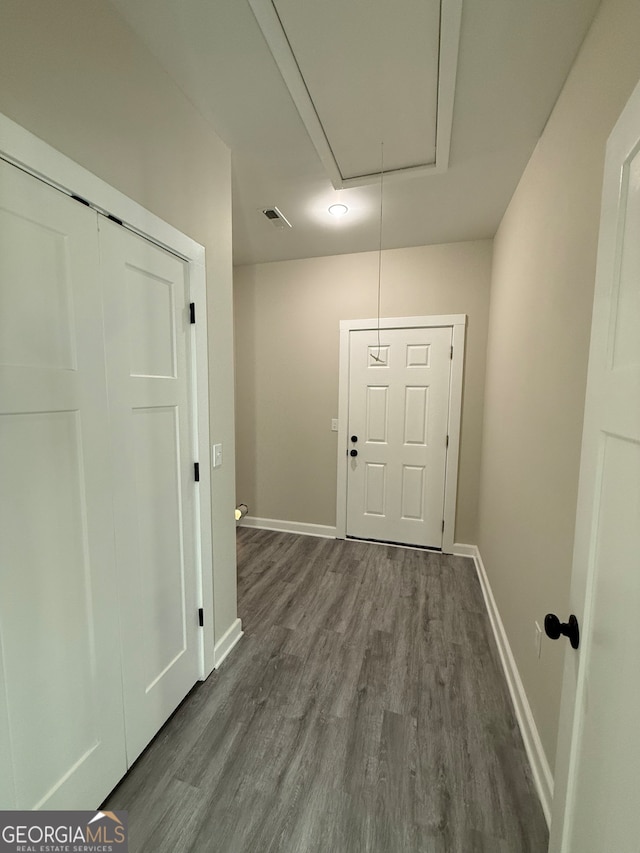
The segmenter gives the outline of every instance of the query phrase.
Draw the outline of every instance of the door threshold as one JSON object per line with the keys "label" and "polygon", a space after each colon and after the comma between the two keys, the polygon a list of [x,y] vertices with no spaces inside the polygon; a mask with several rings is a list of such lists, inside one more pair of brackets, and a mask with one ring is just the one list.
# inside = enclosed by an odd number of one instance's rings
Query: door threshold
{"label": "door threshold", "polygon": [[386,540],[379,540],[370,538],[353,536],[348,534],[344,537],[348,540],[353,541],[366,542],[372,544],[377,544],[392,547],[424,551],[435,553],[442,553],[442,547],[438,548],[430,546],[426,546],[402,543]]}

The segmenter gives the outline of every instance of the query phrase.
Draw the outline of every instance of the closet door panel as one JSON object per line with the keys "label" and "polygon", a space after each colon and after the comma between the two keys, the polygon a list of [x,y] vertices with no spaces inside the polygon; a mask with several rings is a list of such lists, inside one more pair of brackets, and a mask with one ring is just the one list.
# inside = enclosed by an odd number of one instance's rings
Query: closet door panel
{"label": "closet door panel", "polygon": [[186,627],[185,574],[181,520],[180,445],[178,411],[175,405],[133,409],[133,445],[135,464],[135,514],[138,520],[139,568],[144,595],[153,602],[153,606],[143,606],[140,615],[147,644],[144,659],[145,670],[143,682],[147,691],[187,649]]}
{"label": "closet door panel", "polygon": [[110,470],[104,449],[108,442],[108,417],[104,363],[96,213],[0,160],[0,668],[0,808],[94,808],[126,770],[117,607]]}
{"label": "closet door panel", "polygon": [[109,221],[100,220],[100,237],[108,380],[112,437],[112,464],[115,482],[116,544],[119,575],[127,752],[131,764],[198,679],[198,634],[195,553],[195,495],[193,442],[191,430],[189,376],[188,266],[185,262]]}

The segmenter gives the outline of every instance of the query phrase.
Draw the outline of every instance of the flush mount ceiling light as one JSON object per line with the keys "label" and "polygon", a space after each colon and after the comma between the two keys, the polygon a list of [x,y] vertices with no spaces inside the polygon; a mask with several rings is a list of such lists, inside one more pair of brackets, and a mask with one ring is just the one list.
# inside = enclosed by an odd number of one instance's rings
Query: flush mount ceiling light
{"label": "flush mount ceiling light", "polygon": [[348,212],[348,207],[345,205],[340,203],[338,204],[333,204],[328,208],[328,212],[333,216],[339,218],[343,216]]}

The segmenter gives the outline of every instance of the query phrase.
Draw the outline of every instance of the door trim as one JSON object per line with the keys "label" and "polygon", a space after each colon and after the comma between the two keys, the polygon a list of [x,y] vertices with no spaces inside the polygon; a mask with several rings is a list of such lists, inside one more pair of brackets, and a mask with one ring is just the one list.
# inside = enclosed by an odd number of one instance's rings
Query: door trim
{"label": "door trim", "polygon": [[[453,554],[457,490],[461,420],[464,355],[467,314],[410,317],[380,318],[379,325],[381,329],[397,329],[452,327],[453,357],[451,367],[448,422],[449,426],[449,445],[446,461],[445,476],[444,519],[445,525],[442,543],[442,553]],[[376,318],[363,320],[340,320],[339,379],[337,478],[336,523],[336,538],[346,539],[347,503],[347,456],[341,452],[348,446],[349,377],[349,344],[351,331],[376,330],[379,326]]]}
{"label": "door trim", "polygon": [[189,266],[190,299],[198,305],[196,325],[191,326],[191,376],[194,406],[192,428],[193,443],[200,465],[200,480],[195,499],[196,515],[195,545],[196,553],[196,584],[200,606],[204,609],[204,626],[201,632],[199,654],[200,678],[205,679],[214,669],[214,605],[211,509],[211,468],[209,434],[209,393],[206,294],[205,248],[25,129],[0,113],[0,157],[5,160],[68,195],[78,196],[101,214],[116,216],[126,228],[183,259]]}

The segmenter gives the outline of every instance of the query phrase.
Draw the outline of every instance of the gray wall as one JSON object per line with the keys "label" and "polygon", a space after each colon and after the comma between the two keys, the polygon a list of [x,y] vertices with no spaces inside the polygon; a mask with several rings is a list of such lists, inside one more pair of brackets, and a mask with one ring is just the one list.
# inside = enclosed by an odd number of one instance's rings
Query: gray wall
{"label": "gray wall", "polygon": [[[237,498],[249,505],[251,515],[263,518],[331,525],[336,523],[337,434],[330,431],[330,421],[338,415],[338,372],[339,320],[376,317],[378,254],[374,252],[236,267],[234,277],[236,340],[237,454]],[[383,251],[381,316],[399,316],[465,313],[469,316],[468,326],[458,500],[455,541],[475,543],[489,285],[492,241],[462,243]]]}
{"label": "gray wall", "polygon": [[571,569],[581,440],[605,145],[609,133],[640,75],[640,4],[635,0],[605,0],[589,33],[544,132],[508,208],[495,239],[487,359],[478,544],[552,770],[555,756],[564,646],[544,639],[541,660],[534,651],[534,620],[542,621],[546,612],[567,613]]}
{"label": "gray wall", "polygon": [[215,472],[212,485],[216,640],[236,619],[236,602],[233,450],[234,446],[232,342],[231,179],[230,152],[105,0],[0,0],[0,111],[128,196],[206,247],[207,264],[212,440],[224,442],[227,464]]}

